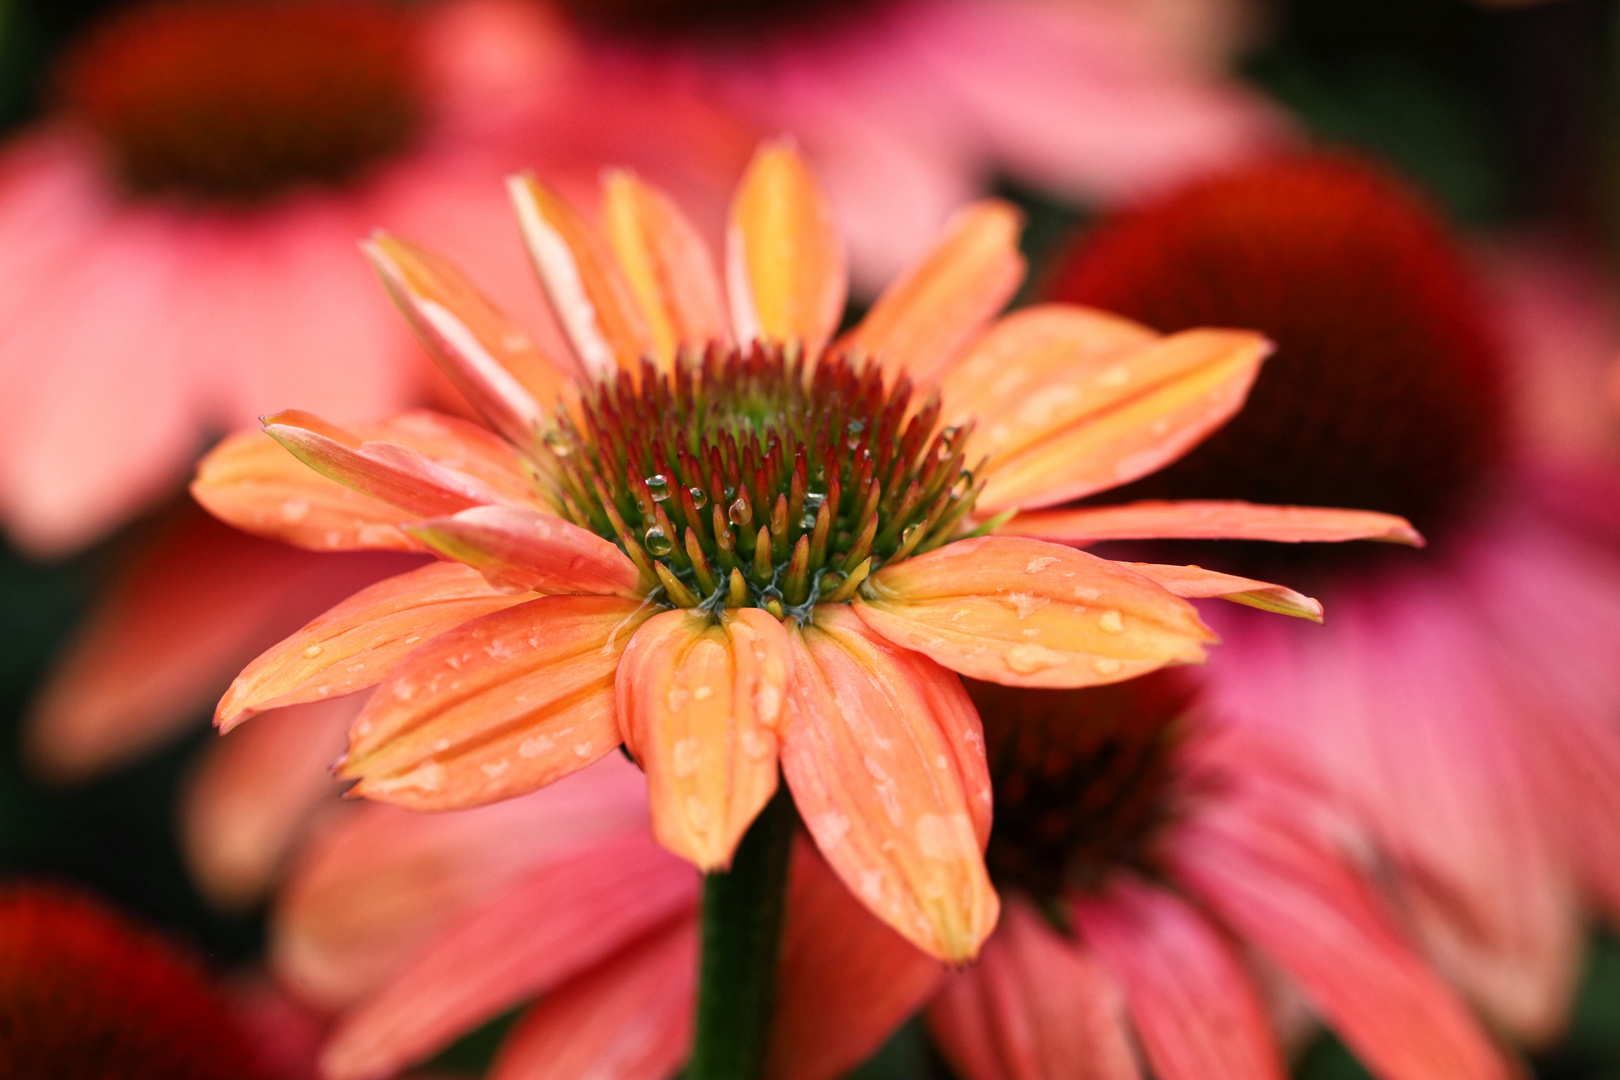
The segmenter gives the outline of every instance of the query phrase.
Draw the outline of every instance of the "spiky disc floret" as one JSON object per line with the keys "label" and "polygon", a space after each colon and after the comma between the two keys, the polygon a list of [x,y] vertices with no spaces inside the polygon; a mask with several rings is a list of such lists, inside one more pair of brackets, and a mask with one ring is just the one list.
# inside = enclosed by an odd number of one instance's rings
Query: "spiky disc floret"
{"label": "spiky disc floret", "polygon": [[560,514],[618,543],[645,573],[658,578],[670,602],[683,607],[763,607],[775,614],[804,616],[815,603],[848,601],[863,579],[880,565],[934,549],[957,535],[983,485],[965,465],[966,429],[939,428],[940,404],[935,394],[914,409],[908,379],[886,387],[878,365],[859,365],[836,353],[811,362],[795,346],[756,344],[740,350],[716,346],[681,358],[669,373],[648,365],[588,388],[574,414],[565,413],[541,443],[542,481]]}

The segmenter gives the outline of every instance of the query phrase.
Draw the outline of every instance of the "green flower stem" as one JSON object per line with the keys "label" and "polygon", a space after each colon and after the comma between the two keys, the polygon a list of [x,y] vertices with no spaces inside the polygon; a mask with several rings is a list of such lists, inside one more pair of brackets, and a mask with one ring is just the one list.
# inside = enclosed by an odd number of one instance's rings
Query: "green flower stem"
{"label": "green flower stem", "polygon": [[686,1074],[687,1080],[758,1080],[763,1075],[773,1016],[789,857],[797,815],[785,784],[781,784],[775,796],[755,821],[739,845],[729,872],[711,874],[705,879],[702,914],[702,950],[693,1048]]}

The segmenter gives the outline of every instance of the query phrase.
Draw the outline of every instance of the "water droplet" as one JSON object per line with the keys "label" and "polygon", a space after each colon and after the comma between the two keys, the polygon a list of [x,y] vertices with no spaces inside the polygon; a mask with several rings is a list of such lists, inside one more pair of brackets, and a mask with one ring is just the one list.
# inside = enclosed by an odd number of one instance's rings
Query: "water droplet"
{"label": "water droplet", "polygon": [[1124,625],[1121,611],[1111,609],[1104,612],[1099,619],[1099,627],[1106,632],[1112,634],[1119,634],[1124,632]]}
{"label": "water droplet", "polygon": [[645,532],[643,539],[644,546],[649,553],[655,556],[663,556],[669,554],[673,548],[673,542],[660,526],[654,525]]}
{"label": "water droplet", "polygon": [[910,545],[916,539],[920,540],[919,534],[925,527],[925,522],[917,522],[905,527],[901,532],[902,545]]}
{"label": "water droplet", "polygon": [[961,434],[961,428],[955,425],[951,425],[944,428],[941,432],[941,436],[947,448],[954,450],[957,442]]}
{"label": "water droplet", "polygon": [[805,494],[804,505],[806,511],[813,514],[819,510],[826,500],[826,494],[812,491]]}
{"label": "water droplet", "polygon": [[701,509],[707,504],[708,498],[708,494],[705,488],[694,486],[688,489],[689,494],[694,508]]}
{"label": "water droplet", "polygon": [[317,644],[313,644],[302,650],[303,657],[312,658],[319,656],[323,651],[323,646]]}
{"label": "water droplet", "polygon": [[734,524],[741,525],[751,520],[751,511],[744,499],[739,498],[730,505],[727,515],[729,520]]}
{"label": "water droplet", "polygon": [[953,486],[953,494],[959,497],[965,496],[971,489],[974,482],[974,478],[970,470],[963,470],[956,480]]}
{"label": "water droplet", "polygon": [[670,498],[671,488],[668,478],[659,472],[645,478],[644,482],[653,500],[657,502],[662,502]]}
{"label": "water droplet", "polygon": [[570,444],[560,431],[553,430],[546,432],[543,436],[544,443],[556,456],[563,457],[568,456],[571,450]]}
{"label": "water droplet", "polygon": [[851,419],[846,426],[846,445],[852,450],[860,446],[866,429],[865,421],[858,419]]}

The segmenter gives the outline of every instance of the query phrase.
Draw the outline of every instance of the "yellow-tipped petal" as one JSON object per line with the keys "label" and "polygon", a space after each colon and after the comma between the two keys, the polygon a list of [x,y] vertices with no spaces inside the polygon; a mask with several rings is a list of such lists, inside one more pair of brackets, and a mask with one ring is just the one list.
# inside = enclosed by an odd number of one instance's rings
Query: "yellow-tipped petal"
{"label": "yellow-tipped petal", "polygon": [[636,364],[651,347],[646,327],[608,250],[589,224],[558,194],[531,176],[516,176],[508,183],[529,255],[554,310],[587,373],[599,378]]}
{"label": "yellow-tipped petal", "polygon": [[670,197],[626,171],[610,172],[605,185],[603,212],[608,236],[626,279],[646,321],[656,359],[668,366],[682,347],[700,348],[711,342],[725,342],[731,338],[718,277],[710,253]]}
{"label": "yellow-tipped petal", "polygon": [[1017,209],[999,200],[987,200],[964,207],[953,217],[936,247],[916,266],[888,287],[860,323],[841,341],[848,349],[874,357],[892,377],[904,371],[915,381],[927,383],[948,367],[968,341],[1002,309],[1016,291],[1027,268],[1017,244],[1023,218]]}
{"label": "yellow-tipped petal", "polygon": [[805,159],[790,140],[779,140],[761,145],[749,166],[734,198],[728,231],[726,273],[731,310],[737,338],[744,342],[758,338],[801,342],[812,355],[825,345],[840,320],[847,290],[847,258],[831,207]]}

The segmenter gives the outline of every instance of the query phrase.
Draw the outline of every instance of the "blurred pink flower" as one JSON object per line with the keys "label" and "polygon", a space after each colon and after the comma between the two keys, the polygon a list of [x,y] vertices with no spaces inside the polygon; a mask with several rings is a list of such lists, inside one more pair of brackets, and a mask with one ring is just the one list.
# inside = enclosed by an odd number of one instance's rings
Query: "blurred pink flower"
{"label": "blurred pink flower", "polygon": [[[1212,710],[1293,746],[1372,822],[1391,887],[1437,964],[1504,1029],[1532,1042],[1553,1036],[1564,1020],[1580,953],[1580,899],[1620,916],[1620,517],[1620,426],[1602,412],[1604,371],[1620,341],[1620,310],[1604,277],[1554,244],[1517,242],[1490,253],[1482,286],[1423,206],[1387,177],[1345,158],[1283,161],[1203,183],[1105,225],[1078,246],[1051,286],[1055,297],[1107,306],[1169,331],[1188,321],[1259,325],[1279,343],[1242,416],[1137,497],[1170,497],[1185,489],[1282,503],[1340,499],[1409,516],[1432,540],[1426,552],[1253,552],[1250,573],[1286,573],[1316,588],[1332,618],[1304,634],[1228,611],[1210,613],[1227,646],[1208,674]],[[1076,543],[1084,541],[1086,508],[1072,511]]]}
{"label": "blurred pink flower", "polygon": [[[997,820],[989,854],[1009,903],[977,966],[952,972],[870,916],[805,842],[794,853],[769,1076],[776,1080],[831,1080],[868,1056],[906,1017],[928,1003],[928,1024],[952,1063],[970,1080],[1137,1079],[1147,1065],[1164,1080],[1285,1076],[1256,964],[1281,971],[1383,1080],[1505,1078],[1509,1071],[1465,1009],[1407,947],[1339,847],[1355,824],[1300,771],[1259,743],[1184,731],[1180,685],[1154,677],[1087,691],[1029,691],[974,684],[997,779]],[[490,1076],[654,1080],[675,1074],[687,1054],[695,979],[697,874],[651,840],[642,778],[625,762],[612,758],[532,795],[468,811],[423,816],[371,805],[317,836],[284,886],[274,919],[273,962],[287,988],[340,1014],[322,1058],[332,1080],[384,1077],[492,1018],[530,1001],[506,1038]]]}
{"label": "blurred pink flower", "polygon": [[0,149],[0,486],[0,518],[15,541],[39,555],[69,551],[174,490],[206,437],[298,400],[358,419],[383,414],[423,397],[433,378],[355,249],[356,240],[382,224],[446,243],[456,257],[478,267],[496,296],[546,329],[496,180],[519,164],[538,169],[564,187],[587,192],[602,161],[641,166],[695,201],[718,200],[754,139],[674,87],[629,101],[621,89],[590,90],[568,38],[543,9],[517,0],[453,0],[408,11],[368,0],[288,0],[267,4],[160,2],[112,15],[72,54],[59,75],[58,107]]}
{"label": "blurred pink flower", "polygon": [[1072,199],[1111,201],[1143,195],[1198,172],[1230,164],[1274,144],[1284,132],[1279,113],[1222,72],[1252,22],[1245,0],[895,0],[880,3],[718,4],[560,0],[558,7],[574,15],[603,79],[694,89],[770,130],[793,133],[818,165],[851,244],[853,282],[858,291],[872,293],[921,255],[953,209],[978,194],[998,174]]}

